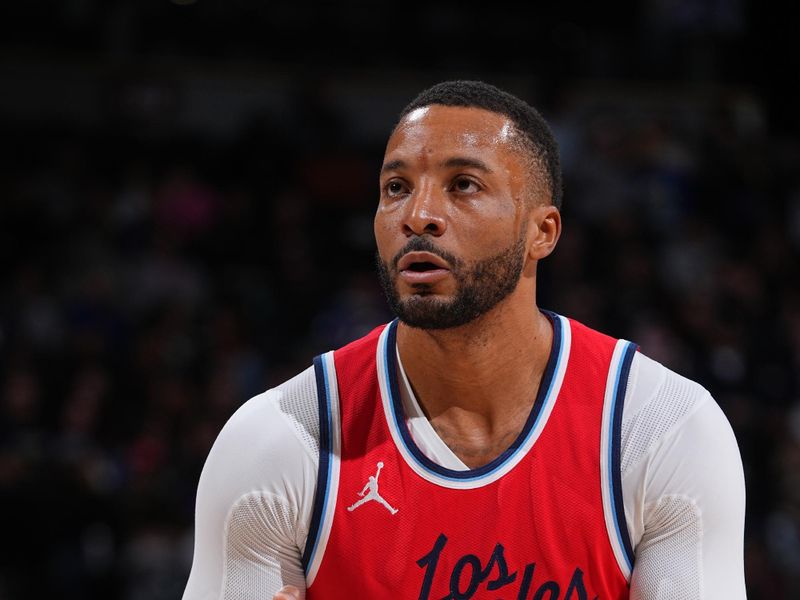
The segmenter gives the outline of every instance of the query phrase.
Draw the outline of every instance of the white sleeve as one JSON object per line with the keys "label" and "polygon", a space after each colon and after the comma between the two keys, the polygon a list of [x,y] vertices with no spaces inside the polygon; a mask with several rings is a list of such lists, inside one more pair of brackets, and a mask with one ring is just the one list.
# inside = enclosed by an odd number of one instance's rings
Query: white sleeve
{"label": "white sleeve", "polygon": [[194,551],[192,567],[182,600],[269,599],[285,584],[292,584],[305,591],[305,578],[301,560],[313,508],[319,450],[319,423],[313,366],[284,384],[251,399],[241,406],[223,427],[210,451],[199,480],[196,505]]}
{"label": "white sleeve", "polygon": [[631,583],[631,600],[647,600],[723,598],[737,600],[745,598],[743,550],[744,536],[745,492],[742,462],[735,437],[727,418],[709,393],[698,384],[680,376],[637,352],[631,371],[623,413],[621,467],[624,507],[635,559]]}

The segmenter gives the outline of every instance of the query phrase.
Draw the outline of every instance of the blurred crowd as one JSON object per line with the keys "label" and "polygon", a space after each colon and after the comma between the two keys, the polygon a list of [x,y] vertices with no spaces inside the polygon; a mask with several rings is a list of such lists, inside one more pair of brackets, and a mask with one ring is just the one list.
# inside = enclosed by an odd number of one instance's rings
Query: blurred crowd
{"label": "blurred crowd", "polygon": [[[128,123],[89,130],[56,123],[18,128],[7,122],[0,175],[0,518],[0,599],[43,598],[179,599],[190,568],[195,489],[205,457],[224,422],[244,401],[307,367],[315,354],[341,345],[391,318],[375,278],[372,223],[383,144],[354,137],[331,110],[309,101],[293,115],[255,115],[234,138],[225,141],[187,132],[168,137],[146,136]],[[747,482],[746,574],[750,600],[796,598],[800,583],[800,162],[800,142],[769,128],[769,116],[757,96],[721,89],[698,95],[637,96],[622,88],[610,94],[565,93],[543,105],[561,145],[565,177],[564,234],[555,254],[541,265],[540,305],[641,345],[642,351],[708,388],[726,413],[739,440]]]}

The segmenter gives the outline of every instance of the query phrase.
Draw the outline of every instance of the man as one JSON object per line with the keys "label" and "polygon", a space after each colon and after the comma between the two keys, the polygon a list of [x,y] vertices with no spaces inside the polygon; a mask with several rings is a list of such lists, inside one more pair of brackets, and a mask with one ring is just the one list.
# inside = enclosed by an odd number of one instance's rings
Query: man
{"label": "man", "polygon": [[198,488],[194,563],[184,598],[383,598],[654,599],[745,598],[743,561],[744,485],[738,447],[728,422],[707,391],[639,353],[633,344],[612,338],[536,306],[537,263],[552,252],[560,236],[561,179],[556,142],[540,114],[518,98],[483,82],[451,81],[426,89],[404,111],[389,139],[380,176],[380,200],[374,221],[380,278],[397,319],[341,349],[315,358],[313,367],[244,404],[224,427],[209,455]]}

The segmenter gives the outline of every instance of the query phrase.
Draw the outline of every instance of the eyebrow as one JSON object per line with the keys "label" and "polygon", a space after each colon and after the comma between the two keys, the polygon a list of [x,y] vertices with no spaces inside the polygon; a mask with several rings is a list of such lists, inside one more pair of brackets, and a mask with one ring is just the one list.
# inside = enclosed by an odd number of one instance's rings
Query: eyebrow
{"label": "eyebrow", "polygon": [[388,171],[396,170],[401,169],[407,166],[403,160],[397,159],[383,164],[381,168],[381,173]]}
{"label": "eyebrow", "polygon": [[[493,173],[492,169],[482,161],[478,159],[469,157],[452,157],[443,162],[441,166],[448,168],[468,167],[477,169],[487,173]],[[389,171],[401,169],[407,167],[407,163],[401,159],[397,159],[384,163],[381,169],[381,173]]]}
{"label": "eyebrow", "polygon": [[491,168],[479,159],[467,157],[454,157],[447,160],[443,163],[443,166],[448,168],[469,167],[474,168],[489,173],[493,172]]}

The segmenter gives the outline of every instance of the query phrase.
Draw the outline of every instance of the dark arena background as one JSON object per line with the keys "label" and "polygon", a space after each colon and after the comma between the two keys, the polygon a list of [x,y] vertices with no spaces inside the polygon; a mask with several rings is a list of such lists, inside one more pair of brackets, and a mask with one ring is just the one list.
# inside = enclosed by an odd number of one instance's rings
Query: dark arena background
{"label": "dark arena background", "polygon": [[195,489],[205,457],[224,421],[248,398],[306,368],[314,354],[343,344],[390,318],[373,270],[372,220],[384,143],[399,111],[421,88],[445,78],[481,78],[517,93],[544,112],[560,140],[565,177],[564,234],[555,254],[541,265],[540,304],[638,344],[644,352],[710,389],[738,435],[747,481],[746,573],[750,600],[800,598],[800,157],[797,25],[770,3],[741,0],[648,0],[608,3],[471,3],[437,0],[425,3],[169,0],[65,0],[58,2],[3,2],[0,15],[0,600],[33,598],[151,600],[179,599],[190,568]]}

